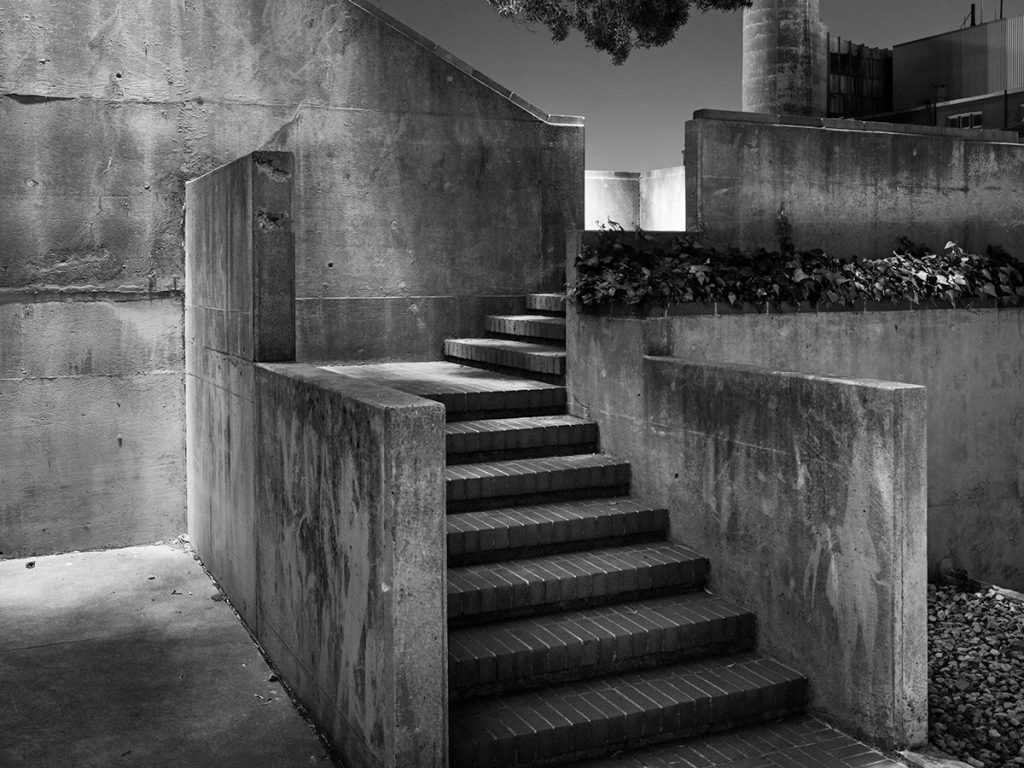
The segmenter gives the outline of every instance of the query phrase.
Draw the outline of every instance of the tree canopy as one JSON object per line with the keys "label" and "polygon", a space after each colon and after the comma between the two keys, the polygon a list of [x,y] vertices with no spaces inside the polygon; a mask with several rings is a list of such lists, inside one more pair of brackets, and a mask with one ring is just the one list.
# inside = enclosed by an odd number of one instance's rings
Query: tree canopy
{"label": "tree canopy", "polygon": [[565,40],[573,28],[582,33],[588,45],[596,49],[610,54],[615,64],[623,63],[634,48],[647,48],[664,45],[673,39],[680,28],[688,22],[691,9],[705,12],[710,10],[733,11],[750,5],[752,0],[487,0],[501,15],[515,20],[544,24],[551,32],[554,40],[558,42]]}

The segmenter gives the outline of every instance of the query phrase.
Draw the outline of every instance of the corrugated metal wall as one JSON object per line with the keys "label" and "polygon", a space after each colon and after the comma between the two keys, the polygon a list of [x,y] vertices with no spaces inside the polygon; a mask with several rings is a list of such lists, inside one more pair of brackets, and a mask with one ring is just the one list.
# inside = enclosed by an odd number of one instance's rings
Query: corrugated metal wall
{"label": "corrugated metal wall", "polygon": [[1006,51],[1007,83],[1006,88],[1010,90],[1024,88],[1024,16],[1019,16],[1005,21],[1006,31]]}
{"label": "corrugated metal wall", "polygon": [[926,102],[944,101],[977,96],[1009,89],[1024,88],[1024,16],[992,22],[896,46],[894,50],[894,110],[917,108]]}

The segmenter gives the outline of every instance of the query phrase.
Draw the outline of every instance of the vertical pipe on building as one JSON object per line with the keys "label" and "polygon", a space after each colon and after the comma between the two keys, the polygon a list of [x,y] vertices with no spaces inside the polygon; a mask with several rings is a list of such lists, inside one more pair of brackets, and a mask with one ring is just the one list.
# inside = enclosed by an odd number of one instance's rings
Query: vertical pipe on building
{"label": "vertical pipe on building", "polygon": [[827,54],[826,31],[820,20],[819,0],[754,0],[753,5],[744,11],[743,36],[743,111],[820,116],[827,115]]}

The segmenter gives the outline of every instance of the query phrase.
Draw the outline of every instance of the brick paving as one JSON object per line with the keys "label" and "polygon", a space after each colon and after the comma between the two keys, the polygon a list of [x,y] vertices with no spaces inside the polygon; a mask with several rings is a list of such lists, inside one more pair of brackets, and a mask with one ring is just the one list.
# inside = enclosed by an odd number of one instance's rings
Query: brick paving
{"label": "brick paving", "polygon": [[672,744],[646,748],[626,754],[573,764],[572,768],[904,768],[902,763],[810,716],[804,716],[773,724],[752,726]]}

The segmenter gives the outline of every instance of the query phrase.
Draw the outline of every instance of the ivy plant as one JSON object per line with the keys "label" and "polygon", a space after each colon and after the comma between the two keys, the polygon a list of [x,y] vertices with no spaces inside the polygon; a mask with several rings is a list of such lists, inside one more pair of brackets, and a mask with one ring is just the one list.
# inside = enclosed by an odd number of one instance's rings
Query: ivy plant
{"label": "ivy plant", "polygon": [[1024,301],[1024,264],[999,247],[989,247],[984,255],[969,252],[952,241],[939,253],[900,237],[898,248],[885,258],[837,257],[820,250],[797,251],[787,236],[780,237],[780,250],[717,250],[684,233],[667,241],[639,230],[629,234],[614,222],[601,229],[594,242],[585,244],[576,260],[577,283],[569,288],[569,297],[582,306],[629,305],[639,308],[697,302],[758,305],[809,304],[817,307],[854,306],[866,300],[937,304],[958,307],[980,298],[999,300],[1002,304],[1015,305]]}

